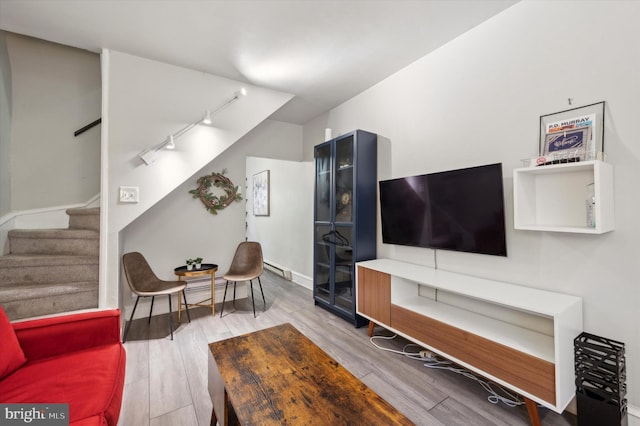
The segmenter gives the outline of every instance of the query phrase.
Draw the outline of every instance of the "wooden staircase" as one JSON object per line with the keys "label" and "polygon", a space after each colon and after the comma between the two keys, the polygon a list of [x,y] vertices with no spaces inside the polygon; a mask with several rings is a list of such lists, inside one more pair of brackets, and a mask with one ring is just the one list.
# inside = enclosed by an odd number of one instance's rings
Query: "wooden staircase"
{"label": "wooden staircase", "polygon": [[8,232],[9,254],[0,257],[0,303],[11,320],[51,314],[89,308],[98,308],[99,230],[99,208],[67,209],[69,217],[69,227],[65,229],[15,229]]}

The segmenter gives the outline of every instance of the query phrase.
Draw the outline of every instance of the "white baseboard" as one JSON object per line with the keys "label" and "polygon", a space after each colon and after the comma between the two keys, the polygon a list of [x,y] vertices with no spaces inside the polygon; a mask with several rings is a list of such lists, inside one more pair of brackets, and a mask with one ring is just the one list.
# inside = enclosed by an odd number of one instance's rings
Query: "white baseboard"
{"label": "white baseboard", "polygon": [[640,426],[640,407],[637,407],[632,405],[628,405],[627,407],[628,417],[628,426]]}
{"label": "white baseboard", "polygon": [[[81,203],[65,205],[53,206],[49,207],[12,212],[0,217],[0,226],[17,218],[18,226],[28,228],[31,224],[35,227],[47,227],[46,223],[52,220],[55,222],[59,221],[60,213],[64,216],[61,217],[66,217],[68,223],[68,217],[65,213],[67,209],[78,208],[99,207],[100,194],[97,194],[85,202]],[[46,226],[41,226],[43,221]]]}
{"label": "white baseboard", "polygon": [[313,290],[313,282],[312,278],[301,274],[294,271],[292,271],[292,281],[297,284],[301,286],[310,290]]}
{"label": "white baseboard", "polygon": [[264,267],[272,272],[281,276],[287,280],[292,280],[292,271],[288,268],[270,260],[264,258]]}
{"label": "white baseboard", "polygon": [[265,268],[273,273],[304,287],[311,290],[313,289],[313,282],[312,278],[292,270],[287,267],[267,259],[265,259],[264,264]]}

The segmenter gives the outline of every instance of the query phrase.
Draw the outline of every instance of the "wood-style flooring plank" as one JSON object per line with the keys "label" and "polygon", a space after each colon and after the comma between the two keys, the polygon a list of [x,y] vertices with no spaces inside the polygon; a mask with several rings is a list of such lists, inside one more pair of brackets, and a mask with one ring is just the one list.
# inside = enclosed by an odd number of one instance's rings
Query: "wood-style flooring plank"
{"label": "wood-style flooring plank", "polygon": [[[150,422],[150,426],[197,426],[204,423],[198,423],[193,406],[190,405],[171,412],[158,417],[152,418]],[[209,422],[206,423],[208,426]]]}
{"label": "wood-style flooring plank", "polygon": [[126,369],[125,384],[142,380],[148,380],[149,376],[149,341],[145,339],[146,340],[134,340],[126,342]]}
{"label": "wood-style flooring plank", "polygon": [[[149,382],[148,377],[137,381],[129,381],[124,387],[123,398],[120,415],[118,422],[118,426],[127,426],[131,425],[142,426],[149,426],[150,419],[149,402]],[[131,369],[127,369],[127,375]]]}
{"label": "wood-style flooring plank", "polygon": [[[150,339],[149,344],[149,379],[150,413],[151,418],[157,417],[167,413],[192,404],[192,400],[188,384],[185,365],[180,352],[179,337],[187,325],[183,324],[180,329],[174,332],[174,341],[170,340],[166,315],[161,315],[158,321],[151,320],[152,334],[155,327],[166,329],[167,336],[159,339]],[[164,331],[158,334],[163,335]]]}
{"label": "wood-style flooring plank", "polygon": [[[199,424],[206,424],[210,421],[212,406],[211,400],[208,391],[208,379],[207,375],[202,372],[207,371],[208,355],[207,346],[201,343],[206,340],[201,327],[186,327],[177,334],[177,341],[182,358],[190,392],[192,402],[192,406]],[[208,313],[210,312],[209,308],[202,308]]]}
{"label": "wood-style flooring plank", "polygon": [[443,423],[431,414],[429,410],[433,405],[429,402],[422,404],[416,404],[415,399],[412,394],[416,393],[414,389],[410,389],[402,383],[398,386],[398,383],[390,382],[388,376],[382,376],[377,371],[361,378],[361,381],[376,392],[380,396],[401,412],[417,425],[426,426],[448,426],[448,423]]}
{"label": "wood-style flooring plank", "polygon": [[447,422],[446,426],[466,426],[470,425],[479,426],[511,426],[511,424],[504,423],[495,418],[487,419],[482,416],[476,411],[469,407],[457,401],[453,398],[447,398],[430,411],[433,416]]}
{"label": "wood-style flooring plank", "polygon": [[193,309],[191,327],[198,327],[201,331],[204,338],[204,342],[207,343],[233,337],[233,334],[219,317],[219,304],[216,304],[216,315],[212,316],[210,312],[207,308],[201,308]]}

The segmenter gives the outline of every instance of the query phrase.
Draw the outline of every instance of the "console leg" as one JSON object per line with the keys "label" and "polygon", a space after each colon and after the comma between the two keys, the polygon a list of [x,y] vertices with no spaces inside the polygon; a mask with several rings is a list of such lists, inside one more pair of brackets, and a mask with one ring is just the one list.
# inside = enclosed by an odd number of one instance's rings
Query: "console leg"
{"label": "console leg", "polygon": [[371,337],[373,336],[373,334],[375,323],[373,321],[369,321],[368,332],[368,336]]}
{"label": "console leg", "polygon": [[541,426],[541,425],[537,403],[525,397],[525,402],[529,416],[530,420],[532,426]]}

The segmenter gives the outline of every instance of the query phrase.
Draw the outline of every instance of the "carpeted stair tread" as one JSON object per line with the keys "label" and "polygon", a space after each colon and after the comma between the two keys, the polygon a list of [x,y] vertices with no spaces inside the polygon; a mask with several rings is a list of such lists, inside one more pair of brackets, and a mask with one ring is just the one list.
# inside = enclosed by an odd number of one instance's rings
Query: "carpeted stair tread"
{"label": "carpeted stair tread", "polygon": [[74,208],[72,209],[67,209],[66,212],[69,217],[69,229],[87,229],[99,231],[100,227],[100,208]]}
{"label": "carpeted stair tread", "polygon": [[94,208],[71,208],[66,210],[66,213],[71,216],[72,215],[99,215],[100,211],[100,207],[96,207]]}
{"label": "carpeted stair tread", "polygon": [[7,286],[3,286],[0,295],[0,303],[4,304],[10,302],[37,298],[71,294],[81,292],[96,291],[98,288],[98,281],[83,281],[81,282],[74,282],[50,284],[23,283],[13,284]]}
{"label": "carpeted stair tread", "polygon": [[9,252],[12,254],[41,254],[78,255],[99,255],[99,232],[93,230],[81,229],[47,229],[33,230],[15,229],[8,232],[9,246]]}
{"label": "carpeted stair tread", "polygon": [[88,229],[72,229],[64,228],[62,229],[13,229],[8,232],[8,237],[13,238],[46,239],[95,239],[99,239],[99,232]]}
{"label": "carpeted stair tread", "polygon": [[98,280],[94,281],[50,284],[33,284],[35,283],[9,285],[0,287],[0,303],[11,321],[33,317],[67,312],[98,307]]}
{"label": "carpeted stair tread", "polygon": [[99,256],[93,255],[61,255],[39,254],[25,255],[27,254],[9,254],[11,255],[0,256],[0,268],[4,267],[11,268],[15,267],[20,268],[32,266],[54,266],[77,265],[98,264],[99,260]]}
{"label": "carpeted stair tread", "polygon": [[99,256],[75,256],[53,255],[8,255],[0,257],[0,293],[8,286],[16,285],[21,283],[40,284],[54,284],[60,282],[98,281]]}

